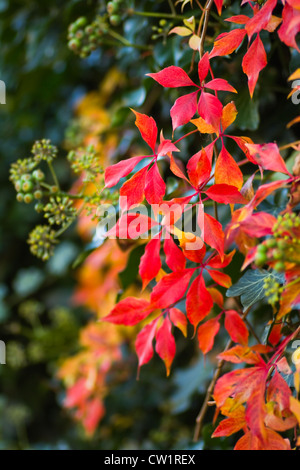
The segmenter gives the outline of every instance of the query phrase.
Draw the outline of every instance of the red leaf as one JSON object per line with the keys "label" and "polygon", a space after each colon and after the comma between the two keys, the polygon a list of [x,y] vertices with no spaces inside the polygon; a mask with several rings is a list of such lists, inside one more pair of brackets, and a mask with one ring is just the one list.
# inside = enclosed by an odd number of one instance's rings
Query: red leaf
{"label": "red leaf", "polygon": [[214,2],[215,4],[219,15],[221,15],[222,12],[223,0],[214,0]]}
{"label": "red leaf", "polygon": [[190,158],[187,165],[187,169],[190,180],[193,186],[197,188],[202,185],[205,181],[209,179],[211,172],[211,163],[207,155],[206,150],[202,149]]}
{"label": "red leaf", "polygon": [[181,67],[171,66],[166,68],[165,68],[159,72],[155,73],[151,73],[147,74],[161,85],[164,87],[169,87],[173,88],[189,86],[197,86],[189,77],[185,71]]}
{"label": "red leaf", "polygon": [[270,429],[266,429],[266,436],[264,444],[255,436],[250,432],[248,432],[243,436],[239,439],[234,448],[234,450],[292,450],[287,440],[282,438],[279,434],[274,431]]}
{"label": "red leaf", "polygon": [[253,35],[254,34],[259,32],[267,26],[273,10],[277,4],[277,0],[268,0],[263,6],[247,23],[245,27],[246,30],[250,41]]}
{"label": "red leaf", "polygon": [[96,397],[88,402],[88,406],[86,408],[86,413],[83,419],[83,425],[88,434],[92,435],[96,429],[99,422],[104,415],[105,413],[105,409],[103,403],[98,399],[100,398]]}
{"label": "red leaf", "polygon": [[279,371],[275,370],[274,374],[269,384],[267,392],[267,401],[276,402],[279,406],[280,413],[289,409],[290,405],[290,396],[292,396],[292,392],[286,381],[283,378],[278,372]]}
{"label": "red leaf", "polygon": [[198,328],[198,331],[197,336],[198,334],[199,347],[204,355],[206,354],[213,348],[215,336],[216,336],[220,328],[219,320],[216,318],[213,319],[209,320],[204,323]]}
{"label": "red leaf", "polygon": [[244,362],[248,364],[256,364],[260,363],[260,357],[247,346],[236,345],[228,350],[218,355],[219,359],[238,364]]}
{"label": "red leaf", "polygon": [[137,352],[139,365],[138,370],[138,375],[141,366],[149,362],[153,356],[153,340],[156,332],[157,324],[159,318],[157,318],[145,326],[139,333],[136,338],[135,344],[136,352]]}
{"label": "red leaf", "polygon": [[184,254],[182,252],[178,247],[174,241],[170,234],[167,233],[164,242],[164,250],[166,257],[166,262],[169,268],[173,271],[181,271],[185,268],[185,264],[186,262]]}
{"label": "red leaf", "polygon": [[285,43],[287,46],[295,48],[299,52],[300,50],[296,42],[296,36],[300,30],[300,13],[299,9],[292,8],[287,2],[283,8],[282,15],[282,23],[280,28],[278,31],[278,35],[281,41]]}
{"label": "red leaf", "polygon": [[287,181],[285,180],[280,180],[278,181],[273,181],[273,182],[262,185],[258,188],[254,196],[248,205],[249,209],[249,212],[255,208],[257,206],[274,191],[285,185]]}
{"label": "red leaf", "polygon": [[222,56],[230,54],[238,48],[246,35],[246,31],[243,29],[235,29],[227,33],[223,33],[217,37],[214,43],[214,47],[210,53],[210,58],[217,56]]}
{"label": "red leaf", "polygon": [[170,308],[169,313],[170,319],[173,324],[179,329],[180,329],[185,337],[187,336],[187,326],[188,324],[187,319],[185,315],[182,311],[177,308]]}
{"label": "red leaf", "polygon": [[112,310],[109,315],[108,315],[102,319],[111,323],[124,325],[131,326],[135,325],[144,319],[150,314],[153,309],[147,300],[134,298],[135,297],[128,297],[125,299],[120,301]]}
{"label": "red leaf", "polygon": [[204,191],[207,196],[211,199],[217,202],[227,204],[247,204],[248,201],[242,195],[235,186],[226,184],[216,184]]}
{"label": "red leaf", "polygon": [[268,369],[264,368],[257,367],[253,369],[257,369],[253,375],[250,386],[251,393],[247,401],[246,417],[246,421],[248,426],[253,434],[257,437],[263,442],[265,442],[266,436],[266,429],[264,421],[266,415],[265,396],[266,381],[268,373]]}
{"label": "red leaf", "polygon": [[204,229],[203,238],[206,243],[213,248],[217,250],[220,255],[221,259],[224,259],[224,234],[221,223],[208,214],[204,213]]}
{"label": "red leaf", "polygon": [[111,166],[105,169],[105,186],[109,188],[115,186],[119,182],[121,178],[127,176],[134,168],[145,156],[139,156],[137,157],[133,157],[129,159],[123,160],[114,165]]}
{"label": "red leaf", "polygon": [[143,283],[143,290],[147,286],[150,281],[157,275],[161,268],[160,251],[160,244],[161,242],[159,236],[158,238],[154,238],[150,240],[150,241],[146,246],[145,251],[140,261],[139,268],[139,273],[142,279]]}
{"label": "red leaf", "polygon": [[244,345],[248,345],[248,336],[249,334],[246,326],[244,322],[236,311],[232,310],[227,310],[225,313],[225,327],[231,338],[235,342]]}
{"label": "red leaf", "polygon": [[235,93],[237,93],[236,89],[231,86],[227,81],[223,79],[218,78],[210,81],[205,84],[205,87],[213,90],[220,91],[227,91]]}
{"label": "red leaf", "polygon": [[[174,174],[180,178],[185,180],[188,182],[189,182],[187,178],[183,172],[179,165],[183,164],[182,163],[180,160],[176,160],[171,154],[170,159],[170,169],[172,172]],[[176,163],[179,161],[179,164]]]}
{"label": "red leaf", "polygon": [[222,115],[222,108],[223,110],[222,104],[217,97],[209,93],[202,91],[198,104],[198,110],[199,114],[207,123],[212,125],[215,129],[217,134],[219,131],[220,120]]}
{"label": "red leaf", "polygon": [[[235,390],[239,387],[240,389],[240,384],[248,385],[249,381],[251,384],[251,379],[254,373],[252,368],[236,369],[224,375],[218,379],[215,386],[213,395],[217,405],[217,407],[221,407],[229,397],[235,395]],[[247,399],[251,393],[251,389],[249,386],[249,389],[245,389],[238,402],[241,403]]]}
{"label": "red leaf", "polygon": [[290,174],[286,167],[286,165],[280,154],[277,144],[273,143],[268,143],[266,144],[246,144],[246,146],[249,151],[250,155],[256,163],[264,169],[279,172],[286,174]]}
{"label": "red leaf", "polygon": [[198,73],[200,84],[204,81],[208,73],[210,64],[209,63],[209,54],[206,52],[201,59],[198,64]]}
{"label": "red leaf", "polygon": [[143,168],[136,173],[127,181],[123,185],[120,190],[120,204],[122,211],[127,210],[139,204],[143,201],[144,197],[144,190],[146,181],[148,166]]}
{"label": "red leaf", "polygon": [[192,283],[187,295],[186,304],[186,308],[187,316],[192,325],[196,328],[199,322],[203,320],[210,312],[213,306],[213,301],[211,295],[207,289],[202,275],[198,275]]}
{"label": "red leaf", "polygon": [[234,186],[239,190],[243,184],[243,175],[240,169],[237,164],[233,158],[223,145],[220,153],[217,160],[215,170],[215,182],[218,184],[226,184]]}
{"label": "red leaf", "polygon": [[157,127],[155,122],[153,118],[148,116],[144,114],[141,114],[131,109],[135,115],[136,119],[135,124],[138,128],[144,141],[149,145],[151,149],[155,152],[155,146],[157,138]]}
{"label": "red leaf", "polygon": [[234,250],[228,254],[225,254],[221,261],[220,255],[217,255],[210,259],[207,265],[211,267],[211,268],[220,269],[227,267],[231,262],[234,255],[236,251]]}
{"label": "red leaf", "polygon": [[174,152],[178,152],[179,150],[170,140],[162,139],[160,144],[158,148],[157,155],[158,157],[167,155],[169,153]]}
{"label": "red leaf", "polygon": [[260,72],[267,64],[267,58],[265,50],[262,42],[258,34],[256,38],[252,43],[244,57],[242,63],[243,72],[248,76],[248,85],[251,98],[252,97],[258,78]]}
{"label": "red leaf", "polygon": [[208,270],[208,272],[214,281],[220,285],[224,287],[229,288],[232,284],[232,282],[230,276],[224,273],[217,271],[212,270]]}
{"label": "red leaf", "polygon": [[209,287],[207,288],[212,297],[214,303],[218,305],[222,310],[224,305],[224,300],[223,296],[219,290],[217,288],[213,287]]}
{"label": "red leaf", "polygon": [[187,250],[183,249],[184,254],[187,259],[196,263],[201,263],[203,260],[205,256],[206,252],[206,248],[204,244],[203,243],[203,247],[199,249],[195,250]]}
{"label": "red leaf", "polygon": [[174,338],[171,331],[172,329],[172,325],[167,315],[161,326],[158,330],[156,334],[156,346],[155,348],[157,353],[165,363],[167,374],[169,377],[170,369],[171,365],[175,356],[176,350],[176,346]]}
{"label": "red leaf", "polygon": [[108,237],[124,239],[136,239],[140,237],[144,233],[150,230],[154,226],[159,225],[156,221],[142,214],[136,213],[124,213],[120,218],[117,223],[107,234]]}
{"label": "red leaf", "polygon": [[274,216],[268,213],[263,212],[259,212],[251,215],[244,220],[241,225],[243,230],[250,236],[255,237],[261,237],[272,234],[274,225],[277,220]]}
{"label": "red leaf", "polygon": [[191,277],[194,271],[193,269],[186,269],[188,270],[174,272],[163,277],[154,288],[151,295],[151,302],[155,308],[165,308],[175,303],[183,297],[185,292],[187,288]]}
{"label": "red leaf", "polygon": [[224,20],[230,22],[237,24],[245,24],[251,19],[245,15],[236,15],[226,19]]}
{"label": "red leaf", "polygon": [[148,172],[146,177],[145,186],[145,197],[149,204],[159,204],[161,203],[166,190],[166,185],[164,181],[159,172],[158,167],[156,161]]}
{"label": "red leaf", "polygon": [[197,111],[197,97],[198,91],[179,97],[175,102],[170,112],[171,117],[172,121],[173,130],[180,126],[188,123]]}

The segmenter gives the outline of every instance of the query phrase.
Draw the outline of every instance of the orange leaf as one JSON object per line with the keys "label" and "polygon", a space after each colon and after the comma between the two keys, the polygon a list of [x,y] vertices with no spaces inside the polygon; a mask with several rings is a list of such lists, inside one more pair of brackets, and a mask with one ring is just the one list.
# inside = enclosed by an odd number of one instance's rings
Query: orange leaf
{"label": "orange leaf", "polygon": [[167,316],[158,330],[156,334],[156,345],[155,349],[158,354],[164,362],[166,367],[167,377],[170,373],[170,368],[174,358],[176,351],[176,346],[174,338],[171,332],[172,326],[168,316]]}
{"label": "orange leaf", "polygon": [[243,175],[240,169],[237,164],[233,158],[223,145],[222,149],[219,155],[216,163],[215,172],[215,184],[226,184],[235,186],[239,191],[243,185]]}
{"label": "orange leaf", "polygon": [[217,318],[216,318],[209,320],[204,323],[199,327],[198,331],[198,335],[199,347],[203,353],[203,354],[207,354],[212,348],[214,343],[215,336],[216,336],[220,328],[220,324]]}

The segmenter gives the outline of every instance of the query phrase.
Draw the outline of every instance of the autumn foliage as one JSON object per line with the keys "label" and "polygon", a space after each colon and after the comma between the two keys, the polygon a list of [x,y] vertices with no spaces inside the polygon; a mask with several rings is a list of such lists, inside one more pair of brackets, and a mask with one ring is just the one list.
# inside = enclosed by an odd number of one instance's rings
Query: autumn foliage
{"label": "autumn foliage", "polygon": [[[79,175],[71,193],[81,201],[100,184],[101,190],[116,192],[118,196],[116,205],[118,216],[116,223],[106,234],[107,240],[84,260],[77,273],[77,287],[73,299],[75,303],[89,307],[96,317],[82,332],[80,341],[83,351],[62,363],[59,373],[67,388],[65,407],[75,409],[76,416],[91,435],[105,413],[106,375],[116,362],[122,361],[120,344],[126,335],[137,355],[137,377],[156,354],[164,363],[167,377],[171,374],[176,352],[176,337],[183,334],[186,342],[195,341],[202,356],[213,356],[216,368],[196,421],[194,440],[199,439],[208,406],[214,406],[213,437],[236,436],[234,449],[239,450],[290,450],[300,446],[300,372],[299,349],[291,356],[288,351],[300,335],[300,219],[299,210],[300,196],[299,141],[282,143],[254,141],[246,135],[233,135],[232,130],[238,115],[236,102],[242,90],[220,76],[215,76],[216,64],[233,62],[235,51],[246,48],[241,63],[234,63],[233,72],[239,66],[247,78],[249,95],[251,100],[261,79],[261,73],[268,65],[268,35],[277,34],[280,41],[296,55],[300,52],[296,37],[300,30],[300,0],[242,1],[237,16],[225,17],[222,0],[189,2],[181,0],[175,3],[183,8],[189,3],[198,15],[169,30],[169,34],[181,37],[185,47],[194,50],[190,70],[185,70],[172,62],[166,67],[149,70],[146,75],[159,95],[177,96],[169,110],[170,129],[160,129],[155,118],[142,109],[130,109],[140,141],[137,151],[118,161],[112,161],[111,154],[119,136],[105,140],[110,118],[96,106],[87,115],[93,123],[103,121],[105,129],[97,129],[85,137],[85,144],[94,144],[104,167],[104,175],[98,175],[93,184],[84,185],[84,172]],[[138,263],[138,284],[120,292],[117,277],[127,264],[131,242],[145,247]],[[80,213],[78,227],[82,238],[87,239],[99,220],[93,217],[97,204]],[[268,303],[270,315],[260,323],[264,334],[257,334],[251,323],[251,315],[262,298]],[[206,33],[210,14],[218,15],[221,32],[213,38]],[[277,194],[284,194],[284,206],[271,211],[267,202],[271,198],[276,201]],[[194,137],[204,138],[194,153],[187,155],[187,142]],[[190,218],[197,231],[185,231],[178,223],[185,218]],[[143,225],[141,239],[132,237],[130,229]],[[292,149],[299,155],[291,167],[286,161]],[[241,271],[234,273],[237,253],[243,258]],[[300,121],[297,117],[291,122],[280,122],[281,128],[292,127]],[[169,191],[167,184],[168,177],[176,181],[176,192]],[[223,350],[216,347],[221,336],[229,340]],[[295,69],[289,80],[300,79],[300,69]],[[146,208],[147,214],[140,215],[140,207]]]}
{"label": "autumn foliage", "polygon": [[[125,205],[121,203],[119,226],[125,213],[145,201],[150,205],[166,203],[169,208],[173,202],[182,205],[183,214],[188,201],[204,207],[203,246],[194,250],[186,250],[186,234],[179,234],[176,228],[176,220],[167,225],[157,219],[148,224],[160,223],[158,234],[147,243],[138,268],[144,287],[151,290],[150,300],[133,297],[124,297],[103,320],[107,322],[129,326],[144,322],[135,343],[140,368],[151,359],[155,350],[165,364],[168,376],[176,351],[173,328],[179,328],[185,335],[190,322],[204,356],[213,348],[215,338],[223,324],[230,338],[229,346],[218,357],[219,361],[247,365],[221,376],[216,382],[212,394],[217,411],[226,417],[216,427],[213,437],[228,436],[241,430],[243,434],[236,443],[235,449],[271,449],[286,450],[295,445],[279,433],[298,426],[299,422],[299,403],[282,375],[284,369],[289,376],[293,373],[284,361],[285,347],[298,335],[299,327],[286,336],[281,327],[292,308],[299,303],[299,239],[300,221],[289,204],[284,212],[289,223],[284,231],[276,234],[276,218],[260,209],[260,204],[272,193],[286,186],[292,193],[299,183],[299,173],[292,175],[286,166],[276,142],[254,143],[250,138],[231,135],[228,129],[235,119],[237,111],[233,100],[224,106],[218,92],[239,93],[227,81],[213,75],[214,61],[233,53],[245,39],[249,42],[241,67],[248,78],[249,92],[252,98],[261,71],[267,64],[267,54],[260,36],[262,31],[277,32],[281,41],[298,50],[295,37],[300,28],[300,10],[296,1],[285,2],[281,18],[272,14],[278,1],[268,0],[262,5],[247,1],[253,12],[252,16],[238,15],[225,20],[239,26],[216,37],[212,49],[204,54],[200,44],[200,58],[197,65],[198,81],[194,82],[185,70],[173,65],[148,75],[164,88],[177,88],[179,96],[170,110],[173,130],[173,139],[165,139],[161,130],[159,144],[157,126],[153,118],[134,110],[137,128],[151,152],[145,156],[135,156],[108,167],[105,171],[105,183],[107,187],[115,186],[122,178],[132,174],[120,187],[120,196],[127,196]],[[218,286],[229,288],[232,284],[230,276],[222,271],[231,263],[234,254],[233,242],[246,257],[244,266],[254,270],[265,264],[279,272],[285,272],[279,298],[279,308],[273,302],[273,321],[267,344],[253,344],[246,319],[249,308],[242,312],[237,304],[236,309],[227,308]],[[189,158],[186,169],[180,163],[180,141],[190,135],[176,139],[176,128],[191,122],[198,133],[211,135],[211,142]],[[182,195],[173,200],[166,195],[166,185],[160,173],[158,160],[162,158],[168,162],[171,171],[182,184]],[[224,228],[216,213],[212,215],[206,211],[206,201],[213,201],[216,208],[219,204],[230,205],[232,221]],[[254,192],[252,182],[257,170],[263,175],[265,171],[282,173],[282,179],[261,185]],[[278,265],[272,245],[276,237],[285,240],[292,255]],[[246,161],[237,161],[226,148],[227,137],[234,140],[243,153]],[[246,182],[241,168],[248,161],[254,165],[254,173]],[[295,388],[299,393],[299,369],[295,374]],[[176,27],[172,32],[184,36],[183,31]],[[263,252],[268,255],[262,262],[258,254]],[[220,14],[223,2],[215,2]],[[266,240],[259,245],[258,239]]]}

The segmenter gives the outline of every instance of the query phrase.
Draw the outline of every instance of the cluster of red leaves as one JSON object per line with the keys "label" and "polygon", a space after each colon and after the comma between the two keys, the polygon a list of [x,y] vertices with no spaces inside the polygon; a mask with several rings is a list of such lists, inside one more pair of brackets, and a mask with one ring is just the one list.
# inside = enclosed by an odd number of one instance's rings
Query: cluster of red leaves
{"label": "cluster of red leaves", "polygon": [[274,32],[279,25],[278,34],[280,40],[288,46],[294,48],[299,52],[298,46],[296,42],[296,36],[300,31],[300,8],[298,0],[291,0],[283,1],[282,18],[278,17],[272,14],[277,4],[277,0],[268,0],[261,6],[248,0],[244,0],[241,5],[248,4],[253,11],[253,15],[250,19],[247,15],[238,15],[226,19],[226,21],[239,25],[243,25],[243,28],[234,29],[229,32],[222,33],[216,38],[213,49],[210,53],[210,58],[218,56],[224,56],[232,53],[240,46],[246,36],[248,36],[248,48],[242,63],[243,72],[247,75],[250,95],[252,96],[261,70],[267,65],[267,55],[262,41],[260,37],[261,31],[265,30],[269,32]]}
{"label": "cluster of red leaves", "polygon": [[[157,233],[147,244],[139,266],[139,272],[145,289],[151,283],[150,300],[133,297],[122,299],[104,319],[109,322],[129,326],[144,322],[135,342],[140,367],[150,361],[155,350],[165,364],[168,375],[176,352],[176,346],[172,330],[173,326],[179,328],[186,336],[188,323],[193,327],[204,355],[212,349],[223,316],[225,328],[235,346],[219,355],[219,359],[236,364],[245,363],[252,366],[230,372],[219,379],[214,390],[214,397],[217,407],[226,418],[217,428],[213,436],[226,436],[243,429],[244,435],[236,445],[236,449],[289,449],[291,444],[277,433],[297,426],[299,402],[292,397],[292,392],[281,375],[283,362],[282,357],[285,348],[294,335],[280,342],[283,334],[277,329],[273,339],[274,348],[260,344],[250,347],[248,343],[249,332],[240,311],[225,308],[223,294],[216,287],[231,287],[231,278],[222,271],[231,263],[234,252],[226,253],[234,242],[242,253],[247,255],[244,266],[254,262],[257,239],[271,234],[276,218],[257,209],[260,203],[277,189],[299,183],[299,178],[288,171],[276,143],[255,144],[249,138],[228,135],[227,130],[238,114],[233,101],[223,106],[217,92],[237,92],[224,78],[214,78],[210,62],[215,57],[228,55],[238,48],[247,34],[249,46],[241,65],[248,78],[250,93],[252,97],[260,72],[267,64],[266,54],[260,34],[263,29],[272,32],[279,26],[278,35],[285,44],[299,50],[294,38],[300,30],[300,8],[298,0],[286,0],[280,19],[272,15],[277,0],[267,0],[262,7],[246,0],[253,11],[253,16],[237,15],[226,20],[244,27],[220,34],[215,41],[212,51],[203,55],[198,64],[199,83],[195,83],[182,68],[172,65],[156,73],[147,74],[164,87],[179,89],[189,87],[193,92],[179,96],[170,111],[173,130],[191,122],[199,133],[212,135],[211,143],[201,149],[189,159],[185,168],[177,156],[180,151],[177,144],[190,133],[177,140],[164,139],[162,131],[157,145],[158,128],[153,118],[135,111],[136,124],[144,141],[151,149],[151,154],[129,158],[107,168],[105,172],[105,185],[110,188],[132,173],[137,165],[143,166],[122,184],[120,191],[120,217],[114,230],[117,236],[129,237],[129,226],[141,221],[141,216],[134,212],[134,208],[146,200],[149,205],[160,205],[163,219],[159,219],[157,209],[154,209],[155,219],[144,216],[145,232],[156,225]],[[226,150],[225,137],[233,139],[248,161],[257,166],[262,176],[265,169],[289,176],[284,179],[261,185],[255,194],[252,185],[254,174],[245,183],[240,163]],[[184,190],[181,197],[168,200],[166,196],[166,184],[159,170],[158,159],[163,159],[169,164],[171,172],[183,183]],[[186,205],[190,202],[199,209],[197,222],[201,231],[200,237],[180,231],[175,223],[187,210]],[[219,220],[207,212],[204,203],[210,199],[216,204],[231,205],[232,219],[224,231]],[[207,286],[203,272],[207,272],[214,283]],[[163,271],[161,255],[163,249],[165,263],[170,272]],[[169,215],[173,204],[180,208],[179,213]],[[272,351],[274,355],[265,362],[261,357]],[[188,249],[188,242],[195,242],[195,249]],[[216,2],[219,12],[222,8],[222,1]],[[243,206],[234,211],[235,203]]]}

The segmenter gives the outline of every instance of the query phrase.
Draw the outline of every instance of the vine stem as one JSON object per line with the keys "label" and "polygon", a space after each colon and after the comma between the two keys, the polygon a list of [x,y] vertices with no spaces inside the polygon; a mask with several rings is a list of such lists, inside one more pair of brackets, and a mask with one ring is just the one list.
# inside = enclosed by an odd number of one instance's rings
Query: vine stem
{"label": "vine stem", "polygon": [[166,13],[150,12],[136,11],[138,10],[129,9],[128,12],[129,15],[135,15],[145,17],[161,18],[179,20],[183,20],[187,19],[187,17],[183,15],[179,15],[171,13]]}
{"label": "vine stem", "polygon": [[185,138],[197,132],[199,132],[198,129],[194,129],[196,130],[191,131],[180,138],[173,142],[174,145],[178,143]]}
{"label": "vine stem", "polygon": [[285,145],[279,147],[279,150],[284,150],[293,146],[293,145],[297,145],[300,144],[300,140],[296,140],[298,141],[295,141]]}
{"label": "vine stem", "polygon": [[[219,360],[218,364],[208,388],[202,406],[198,415],[196,419],[196,423],[193,440],[195,442],[197,442],[201,433],[204,418],[206,414],[209,402],[214,389],[216,383],[221,373],[225,361],[223,360]],[[233,346],[234,342],[230,339],[227,344],[223,352],[225,352]],[[244,320],[247,316],[249,312],[251,307],[249,307],[244,313],[241,318]]]}
{"label": "vine stem", "polygon": [[200,39],[199,51],[200,55],[200,59],[202,58],[204,51],[204,46],[205,38],[207,30],[210,12],[211,9],[213,4],[213,0],[208,0],[205,6],[204,11],[204,15],[203,26]]}
{"label": "vine stem", "polygon": [[108,32],[109,35],[121,42],[124,46],[131,47],[142,50],[150,50],[153,49],[149,46],[145,46],[141,45],[133,44],[121,35],[114,31],[109,29]]}
{"label": "vine stem", "polygon": [[59,190],[60,188],[60,187],[58,179],[54,170],[53,166],[51,162],[47,161],[48,165],[49,168],[55,185],[56,185]]}

